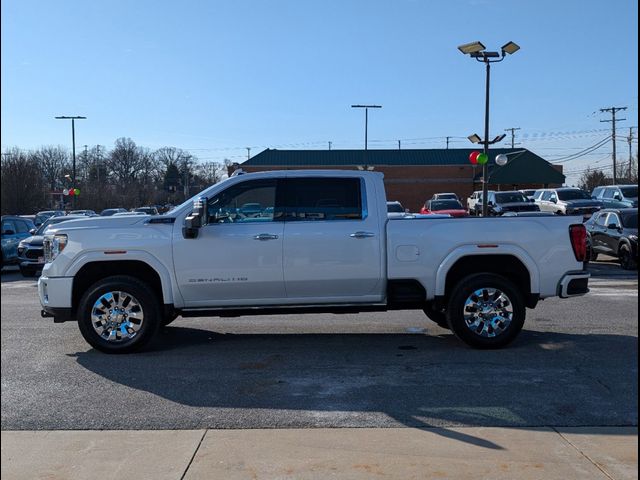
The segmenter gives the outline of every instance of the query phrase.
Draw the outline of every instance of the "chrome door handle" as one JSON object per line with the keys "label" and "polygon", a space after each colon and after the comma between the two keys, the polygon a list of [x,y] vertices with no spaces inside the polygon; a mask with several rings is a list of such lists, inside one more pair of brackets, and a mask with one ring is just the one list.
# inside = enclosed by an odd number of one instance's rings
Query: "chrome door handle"
{"label": "chrome door handle", "polygon": [[374,235],[376,234],[369,232],[360,231],[350,234],[350,237],[355,238],[359,238],[357,239],[364,238],[368,238],[376,236]]}
{"label": "chrome door handle", "polygon": [[255,235],[253,238],[256,240],[264,241],[269,240],[274,240],[279,238],[278,235],[262,233],[262,234]]}

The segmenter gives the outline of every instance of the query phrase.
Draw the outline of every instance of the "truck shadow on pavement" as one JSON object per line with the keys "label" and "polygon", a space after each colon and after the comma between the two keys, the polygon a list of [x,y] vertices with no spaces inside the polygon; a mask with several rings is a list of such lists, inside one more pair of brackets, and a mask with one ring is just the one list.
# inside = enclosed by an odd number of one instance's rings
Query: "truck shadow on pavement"
{"label": "truck shadow on pavement", "polygon": [[[501,449],[499,445],[444,427],[461,426],[500,426],[515,427],[637,425],[637,337],[617,335],[586,335],[525,331],[510,348],[492,351],[473,350],[462,345],[448,332],[435,327],[429,331],[439,335],[363,334],[222,334],[203,329],[166,327],[150,351],[134,355],[108,356],[93,350],[76,353],[76,360],[84,368],[112,382],[171,401],[174,427],[161,426],[156,428],[230,428],[381,427],[440,427],[440,435],[488,448]],[[106,428],[128,428],[126,424],[120,425],[105,410]],[[120,400],[112,398],[107,403],[118,412]],[[194,408],[202,409],[195,417],[185,411]],[[154,428],[153,419],[146,427]]]}

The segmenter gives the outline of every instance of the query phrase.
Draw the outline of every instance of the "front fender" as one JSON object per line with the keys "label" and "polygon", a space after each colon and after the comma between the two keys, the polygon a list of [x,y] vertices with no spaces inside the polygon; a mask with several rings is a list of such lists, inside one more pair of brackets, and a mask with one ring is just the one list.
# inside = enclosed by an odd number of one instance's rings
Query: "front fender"
{"label": "front fender", "polygon": [[127,249],[125,253],[111,253],[107,254],[103,251],[86,251],[77,256],[73,260],[67,267],[64,276],[69,277],[75,276],[80,270],[84,266],[89,263],[96,262],[123,261],[140,261],[146,263],[157,272],[160,277],[164,304],[173,304],[178,308],[184,305],[178,290],[174,285],[170,273],[162,262],[148,252],[141,250],[135,250]]}

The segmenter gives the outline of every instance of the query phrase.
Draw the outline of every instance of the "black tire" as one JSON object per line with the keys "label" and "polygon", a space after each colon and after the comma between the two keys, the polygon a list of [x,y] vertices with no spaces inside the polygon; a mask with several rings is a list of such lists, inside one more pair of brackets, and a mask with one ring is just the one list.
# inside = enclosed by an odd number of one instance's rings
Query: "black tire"
{"label": "black tire", "polygon": [[636,260],[632,256],[631,250],[628,245],[624,244],[619,247],[618,257],[622,268],[626,270],[633,270],[637,268],[637,264]]}
{"label": "black tire", "polygon": [[[523,327],[526,315],[526,309],[522,293],[513,283],[501,276],[494,274],[483,273],[471,275],[461,280],[454,288],[449,300],[447,311],[447,318],[449,326],[456,336],[470,346],[482,349],[492,349],[504,347],[515,339]],[[476,296],[477,301],[492,303],[494,309],[502,308],[511,310],[510,315],[510,322],[506,324],[500,321],[493,321],[489,322],[482,318],[477,317],[480,332],[471,328],[465,319],[465,305],[467,300],[471,300],[476,291],[489,292],[494,291],[504,293],[499,298],[491,299],[491,295],[483,295],[482,299]],[[474,315],[469,309],[467,315]],[[497,332],[496,326],[502,330]],[[488,307],[487,313],[492,310]]]}
{"label": "black tire", "polygon": [[[80,331],[85,340],[93,347],[105,353],[129,353],[138,351],[148,344],[156,334],[162,322],[162,315],[159,301],[157,296],[147,284],[134,277],[122,275],[108,277],[101,280],[92,285],[83,295],[78,306],[77,317]],[[101,297],[110,292],[122,292],[132,297],[128,305],[138,304],[143,316],[137,331],[133,337],[122,340],[108,340],[101,336],[94,327],[92,320],[92,314],[95,304]],[[120,331],[116,327],[112,330]]]}
{"label": "black tire", "polygon": [[32,278],[36,276],[36,270],[24,268],[20,267],[20,273],[25,277]]}
{"label": "black tire", "polygon": [[428,318],[434,322],[440,327],[449,330],[449,324],[448,324],[446,312],[434,309],[432,304],[427,304],[423,310],[423,311]]}

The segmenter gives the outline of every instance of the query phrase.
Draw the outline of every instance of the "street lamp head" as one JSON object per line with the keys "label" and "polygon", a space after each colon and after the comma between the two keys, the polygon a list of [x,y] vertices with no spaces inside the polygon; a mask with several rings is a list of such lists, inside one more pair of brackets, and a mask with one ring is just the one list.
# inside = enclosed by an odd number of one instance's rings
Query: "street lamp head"
{"label": "street lamp head", "polygon": [[458,49],[464,54],[471,54],[479,52],[485,50],[485,47],[481,42],[477,41],[458,46]]}
{"label": "street lamp head", "polygon": [[497,143],[503,140],[506,136],[506,134],[501,134],[494,138],[490,143],[492,144]]}
{"label": "street lamp head", "polygon": [[481,138],[476,134],[475,133],[467,137],[472,143],[477,144],[482,142]]}
{"label": "street lamp head", "polygon": [[508,163],[508,159],[507,155],[503,154],[498,154],[495,159],[495,163],[499,166],[503,166],[507,164]]}
{"label": "street lamp head", "polygon": [[501,47],[501,50],[504,57],[504,54],[512,54],[518,51],[520,48],[517,44],[511,41],[508,42],[508,43]]}

